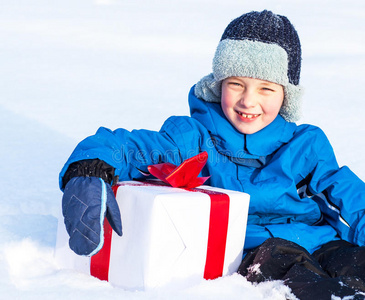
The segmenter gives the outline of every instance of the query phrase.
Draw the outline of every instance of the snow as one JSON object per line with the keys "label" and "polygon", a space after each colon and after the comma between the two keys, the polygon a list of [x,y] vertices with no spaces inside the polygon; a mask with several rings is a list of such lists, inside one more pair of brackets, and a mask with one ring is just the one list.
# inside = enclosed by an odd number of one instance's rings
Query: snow
{"label": "snow", "polygon": [[58,188],[58,172],[78,142],[85,137],[94,133],[100,125],[110,128],[145,128],[157,130],[169,115],[188,115],[187,94],[191,86],[211,71],[211,60],[220,37],[229,21],[243,13],[266,8],[287,16],[295,25],[301,37],[303,56],[301,83],[305,88],[303,123],[311,123],[322,127],[333,145],[340,165],[348,165],[361,179],[365,180],[364,137],[363,113],[365,108],[363,67],[365,62],[364,32],[365,2],[361,0],[310,0],[302,1],[276,0],[237,1],[197,0],[174,1],[170,0],[81,0],[77,1],[17,0],[0,0],[0,66],[0,123],[3,140],[0,149],[1,164],[0,181],[0,299],[15,299],[155,299],[293,299],[288,289],[281,282],[268,282],[253,286],[238,274],[186,286],[175,285],[144,292],[126,291],[75,271],[59,269],[53,257],[57,227],[57,219],[62,195]]}

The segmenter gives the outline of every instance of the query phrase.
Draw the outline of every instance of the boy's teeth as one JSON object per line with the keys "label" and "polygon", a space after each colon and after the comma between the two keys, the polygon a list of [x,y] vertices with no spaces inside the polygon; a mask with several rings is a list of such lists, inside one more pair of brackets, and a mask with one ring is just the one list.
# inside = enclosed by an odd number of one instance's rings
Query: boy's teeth
{"label": "boy's teeth", "polygon": [[254,115],[249,115],[242,113],[240,113],[242,116],[249,119],[255,117],[260,116],[258,114]]}

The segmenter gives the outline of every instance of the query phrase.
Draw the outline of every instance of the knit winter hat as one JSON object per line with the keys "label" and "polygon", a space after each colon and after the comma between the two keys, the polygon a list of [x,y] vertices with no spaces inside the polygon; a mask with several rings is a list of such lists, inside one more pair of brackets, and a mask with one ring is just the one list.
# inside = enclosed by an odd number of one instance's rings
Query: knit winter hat
{"label": "knit winter hat", "polygon": [[301,48],[299,38],[295,29],[288,19],[284,16],[277,15],[269,11],[265,10],[261,12],[254,11],[243,15],[235,19],[228,25],[223,34],[217,48],[213,61],[213,73],[202,78],[195,86],[195,93],[197,97],[209,102],[221,102],[221,84],[224,79],[234,76],[238,76],[254,78],[269,81],[282,85],[284,88],[284,101],[279,114],[287,121],[294,122],[298,120],[300,116],[300,109],[302,89],[299,85],[301,62]]}

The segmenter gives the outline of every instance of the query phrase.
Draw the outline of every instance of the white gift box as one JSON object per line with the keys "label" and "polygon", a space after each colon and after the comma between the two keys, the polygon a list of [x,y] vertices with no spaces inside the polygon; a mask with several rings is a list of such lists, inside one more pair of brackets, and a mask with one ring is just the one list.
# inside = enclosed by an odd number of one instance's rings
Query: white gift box
{"label": "white gift box", "polygon": [[77,255],[68,247],[68,236],[62,218],[60,217],[55,255],[60,267],[74,269],[107,280],[115,285],[126,289],[141,290],[157,287],[176,281],[186,281],[206,279],[212,279],[219,276],[232,274],[236,271],[241,262],[245,236],[249,203],[249,195],[245,193],[204,186],[189,190],[140,182],[120,182],[115,195],[121,212],[123,231],[123,237],[119,236],[110,230],[110,225],[106,224],[105,240],[103,249],[96,255],[91,258]]}

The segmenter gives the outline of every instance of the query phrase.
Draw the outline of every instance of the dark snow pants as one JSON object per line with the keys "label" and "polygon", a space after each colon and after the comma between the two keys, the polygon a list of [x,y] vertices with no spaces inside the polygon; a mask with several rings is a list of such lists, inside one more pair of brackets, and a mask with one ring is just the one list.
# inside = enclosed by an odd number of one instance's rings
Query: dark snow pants
{"label": "dark snow pants", "polygon": [[311,254],[302,247],[292,242],[278,238],[270,238],[258,247],[250,251],[244,258],[237,272],[246,277],[249,282],[260,282],[270,280],[283,280],[286,285],[290,287],[294,295],[301,300],[331,300],[332,295],[342,298],[349,299],[365,299],[365,247],[359,247],[342,240],[330,242]]}

